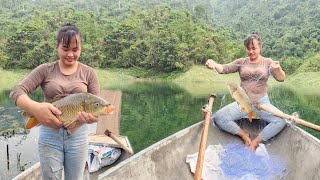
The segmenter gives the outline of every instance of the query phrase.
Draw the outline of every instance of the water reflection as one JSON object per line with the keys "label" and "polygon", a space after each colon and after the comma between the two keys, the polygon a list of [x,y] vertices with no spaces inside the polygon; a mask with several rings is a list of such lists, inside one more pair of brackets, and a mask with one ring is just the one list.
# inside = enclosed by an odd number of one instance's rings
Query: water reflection
{"label": "water reflection", "polygon": [[[26,134],[24,127],[25,121],[25,119],[21,116],[22,110],[13,104],[8,97],[10,92],[10,90],[2,90],[4,91],[0,91],[0,135],[8,131],[15,131],[16,134]],[[37,101],[43,101],[43,99],[42,92],[38,89],[30,95],[32,99],[33,99]]]}
{"label": "water reflection", "polygon": [[[272,88],[269,94],[270,100],[272,104],[273,104],[285,113],[290,114],[290,115],[294,112],[298,112],[299,116],[299,118],[314,124],[320,125],[318,121],[320,109],[320,96],[310,95],[297,94],[294,90],[288,87],[282,86],[277,86]],[[300,127],[311,134],[319,139],[320,139],[320,132],[318,132],[312,129],[302,126],[298,126]]]}
{"label": "water reflection", "polygon": [[192,97],[189,93],[173,83],[153,82],[145,83],[137,83],[124,90],[123,91],[123,100],[121,114],[121,124],[120,133],[129,137],[135,151],[135,153],[154,143],[192,124],[201,120],[201,108],[206,102],[207,97]]}
{"label": "water reflection", "polygon": [[[182,129],[202,120],[202,113],[201,108],[207,101],[212,89],[214,89],[205,84],[196,83],[192,85],[189,84],[187,89],[180,85],[168,82],[132,82],[129,84],[118,86],[107,87],[107,89],[121,90],[123,92],[122,101],[120,133],[128,137],[136,153],[156,142]],[[24,130],[24,120],[21,115],[21,110],[8,100],[9,91],[2,91],[0,94],[0,153],[0,176],[10,179],[19,173],[19,171],[29,167],[39,161],[37,146],[38,128],[33,128],[30,132]],[[298,94],[293,90],[284,86],[277,86],[270,88],[269,95],[272,103],[286,113],[290,114],[295,111],[300,114],[300,118],[319,125],[319,118],[320,96]],[[233,101],[226,88],[220,88],[214,103],[213,112],[225,105]],[[43,100],[41,91],[36,91],[31,98],[41,101]],[[301,127],[319,139],[320,133],[310,129]],[[9,156],[10,162],[8,169],[7,165],[6,148],[8,144],[9,150]],[[190,91],[194,86],[201,90],[201,93]],[[16,133],[11,137],[5,135],[10,131]]]}
{"label": "water reflection", "polygon": [[[38,136],[38,127],[31,130],[28,134],[16,134],[9,138],[0,137],[0,173],[1,177],[7,177],[7,179],[11,179],[21,171],[22,171],[39,161],[38,156],[37,142]],[[7,158],[9,158],[9,162],[7,162]],[[8,151],[6,150],[8,146]],[[7,156],[7,152],[8,154],[10,156]]]}

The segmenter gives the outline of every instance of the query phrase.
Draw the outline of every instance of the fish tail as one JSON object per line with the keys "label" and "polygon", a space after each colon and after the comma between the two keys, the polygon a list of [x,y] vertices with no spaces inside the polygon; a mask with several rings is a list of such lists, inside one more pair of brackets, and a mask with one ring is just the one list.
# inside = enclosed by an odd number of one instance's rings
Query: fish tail
{"label": "fish tail", "polygon": [[253,112],[249,112],[248,114],[248,118],[250,122],[252,122],[252,118]]}
{"label": "fish tail", "polygon": [[253,117],[258,118],[257,114],[253,111],[252,113]]}
{"label": "fish tail", "polygon": [[33,116],[34,117],[30,117],[27,122],[25,126],[26,129],[30,129],[38,125],[39,123],[39,121]]}

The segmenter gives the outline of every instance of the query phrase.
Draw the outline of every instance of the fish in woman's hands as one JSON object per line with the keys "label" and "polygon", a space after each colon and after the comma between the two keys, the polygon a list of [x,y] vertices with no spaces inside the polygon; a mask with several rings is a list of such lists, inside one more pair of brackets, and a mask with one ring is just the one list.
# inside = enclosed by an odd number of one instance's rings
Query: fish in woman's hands
{"label": "fish in woman's hands", "polygon": [[[68,129],[72,129],[77,123],[78,112],[83,112],[90,113],[96,116],[103,115],[112,114],[114,110],[114,106],[102,98],[92,94],[88,93],[77,93],[73,94],[70,94],[58,97],[58,99],[51,103],[60,110],[62,114],[56,117],[63,122],[64,127]],[[39,125],[39,121],[31,114],[25,111],[21,114],[28,120],[25,126],[26,129],[30,129],[38,125]]]}

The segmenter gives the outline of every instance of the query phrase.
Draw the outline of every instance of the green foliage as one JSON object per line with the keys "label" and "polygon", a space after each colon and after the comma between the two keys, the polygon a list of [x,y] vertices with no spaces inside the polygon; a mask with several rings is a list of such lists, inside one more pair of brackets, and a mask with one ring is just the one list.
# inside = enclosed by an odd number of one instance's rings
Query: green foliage
{"label": "green foliage", "polygon": [[281,65],[283,69],[286,73],[287,74],[293,74],[301,65],[303,61],[302,59],[294,57],[289,57],[285,59],[281,62]]}
{"label": "green foliage", "polygon": [[6,54],[7,53],[3,52],[0,48],[0,68],[4,68],[5,64],[8,60],[9,59]]}
{"label": "green foliage", "polygon": [[[263,35],[263,55],[269,57],[280,60],[288,74],[294,73],[297,68],[304,63],[308,55],[318,53],[320,49],[320,8],[317,4],[317,0],[298,1],[290,0],[286,1],[282,0],[262,1],[246,0],[169,0],[162,1],[154,0],[103,0],[99,1],[91,0],[79,0],[75,1],[61,0],[3,0],[0,9],[0,63],[3,68],[33,68],[42,63],[56,60],[55,43],[56,34],[60,26],[65,23],[70,22],[78,26],[82,32],[83,40],[83,50],[80,60],[84,63],[96,67],[104,67],[140,68],[149,69],[155,72],[171,73],[176,71],[185,72],[194,64],[203,64],[209,57],[221,63],[227,63],[236,58],[245,56],[242,43],[243,38],[249,33],[257,31]],[[302,68],[302,70],[315,70],[308,68]]]}
{"label": "green foliage", "polygon": [[245,0],[217,0],[217,4],[214,9],[214,23],[224,28],[232,30],[234,38],[239,41],[245,38],[247,34],[254,32],[260,32],[263,37],[263,55],[269,57],[273,57],[276,59],[283,59],[291,57],[302,59],[308,54],[311,53],[319,52],[320,48],[319,44],[320,40],[320,8],[318,0],[297,1],[293,0],[272,0],[267,1]]}
{"label": "green foliage", "polygon": [[320,53],[317,54],[306,59],[304,64],[303,64],[299,67],[298,72],[319,72],[320,70]]}
{"label": "green foliage", "polygon": [[51,55],[51,44],[49,44],[50,40],[45,36],[47,34],[45,28],[48,24],[35,18],[24,24],[21,30],[19,31],[8,40],[8,43],[5,49],[6,53],[10,60],[5,64],[5,68],[33,68],[37,66],[42,63],[46,62],[50,59]]}
{"label": "green foliage", "polygon": [[102,66],[129,67],[139,67],[151,69],[164,72],[185,71],[189,69],[191,65],[195,64],[202,63],[209,57],[213,57],[217,59],[226,59],[230,58],[231,50],[225,47],[233,47],[228,36],[224,36],[224,34],[214,31],[210,26],[206,26],[195,23],[192,19],[189,12],[182,10],[176,10],[166,7],[150,10],[135,10],[110,33],[104,41],[104,45],[107,59]]}

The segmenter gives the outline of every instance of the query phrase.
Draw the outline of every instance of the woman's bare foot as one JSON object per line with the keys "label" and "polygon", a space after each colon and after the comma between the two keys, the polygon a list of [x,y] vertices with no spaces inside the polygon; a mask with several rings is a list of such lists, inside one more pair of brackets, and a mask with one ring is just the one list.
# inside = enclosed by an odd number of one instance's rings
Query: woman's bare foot
{"label": "woman's bare foot", "polygon": [[257,148],[258,144],[254,143],[255,142],[252,142],[249,147],[250,150],[254,152],[255,152],[256,148]]}
{"label": "woman's bare foot", "polygon": [[255,152],[258,145],[258,144],[262,142],[262,139],[258,136],[253,140],[252,140],[250,145],[249,148],[251,150],[254,152]]}
{"label": "woman's bare foot", "polygon": [[241,137],[244,142],[246,146],[250,147],[250,146],[252,142],[249,136],[249,133],[245,132],[244,130],[240,129],[240,131],[238,135]]}

